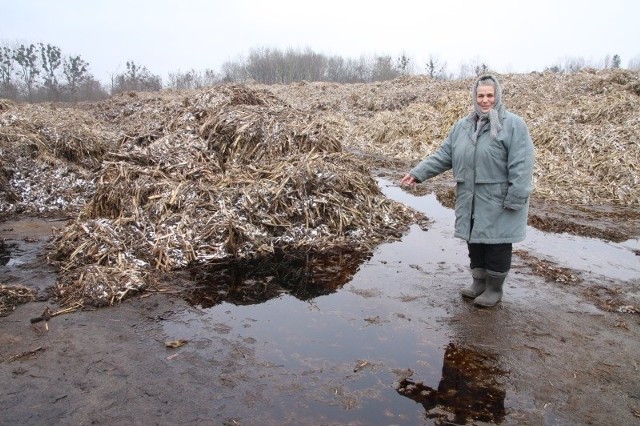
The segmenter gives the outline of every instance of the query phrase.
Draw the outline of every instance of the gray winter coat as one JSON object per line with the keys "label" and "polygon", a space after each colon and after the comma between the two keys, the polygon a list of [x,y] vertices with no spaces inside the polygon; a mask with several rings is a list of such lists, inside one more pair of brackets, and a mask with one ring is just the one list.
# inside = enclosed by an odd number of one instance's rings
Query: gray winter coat
{"label": "gray winter coat", "polygon": [[418,164],[409,172],[418,182],[422,182],[452,168],[456,182],[455,227],[455,236],[472,243],[498,244],[519,242],[525,238],[534,162],[534,146],[527,127],[521,118],[500,106],[498,112],[502,126],[495,139],[491,136],[488,124],[481,130],[475,143],[476,120],[473,114],[460,120],[454,125],[445,141],[438,151]]}

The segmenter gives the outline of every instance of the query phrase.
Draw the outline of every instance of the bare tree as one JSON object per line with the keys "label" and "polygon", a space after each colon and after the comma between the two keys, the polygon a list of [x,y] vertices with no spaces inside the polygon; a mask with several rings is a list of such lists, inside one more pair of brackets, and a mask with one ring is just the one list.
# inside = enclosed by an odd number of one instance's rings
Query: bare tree
{"label": "bare tree", "polygon": [[487,64],[483,63],[475,66],[475,72],[476,76],[479,76],[485,74],[489,71],[489,67]]}
{"label": "bare tree", "polygon": [[174,73],[169,73],[169,80],[168,87],[180,90],[189,89],[196,89],[209,86],[218,83],[221,79],[215,71],[208,69],[202,72],[192,69],[184,73],[179,71]]}
{"label": "bare tree", "polygon": [[6,46],[0,47],[0,97],[9,98],[7,99],[17,100],[18,94],[18,90],[16,86],[13,82],[13,77],[15,62],[13,49]]}
{"label": "bare tree", "polygon": [[386,55],[376,57],[372,70],[372,81],[380,81],[389,80],[398,77],[400,73],[397,68],[394,67],[391,56]]}
{"label": "bare tree", "polygon": [[326,65],[325,74],[325,79],[328,81],[341,82],[345,81],[345,61],[342,57],[338,56],[334,56],[327,59]]}
{"label": "bare tree", "polygon": [[206,69],[203,74],[202,77],[202,83],[203,87],[213,86],[211,85],[219,84],[221,80],[221,76],[216,72],[212,69]]}
{"label": "bare tree", "polygon": [[230,62],[230,61],[223,63],[221,67],[221,71],[223,76],[223,81],[232,82],[230,81],[240,82],[245,81],[248,77],[246,72],[246,68],[244,65],[244,61],[240,59],[240,62]]}
{"label": "bare tree", "polygon": [[309,47],[302,51],[288,49],[284,57],[284,61],[288,70],[287,75],[288,82],[301,81],[322,81],[327,79],[327,72],[328,62],[327,58],[323,55],[313,52]]}
{"label": "bare tree", "polygon": [[96,80],[92,75],[88,74],[79,81],[77,88],[77,99],[80,99],[90,101],[98,101],[106,99],[110,96],[108,93],[100,82]]}
{"label": "bare tree", "polygon": [[112,94],[119,93],[126,91],[159,91],[162,87],[161,77],[151,74],[146,67],[138,65],[133,61],[126,61],[126,72],[115,76],[115,81],[112,81]]}
{"label": "bare tree", "polygon": [[616,54],[614,54],[612,60],[611,66],[612,68],[617,69],[621,67],[621,59],[620,55]]}
{"label": "bare tree", "polygon": [[562,73],[563,71],[561,65],[557,64],[552,66],[544,68],[545,73],[546,72],[557,73]]}
{"label": "bare tree", "polygon": [[580,71],[586,67],[586,62],[584,58],[580,57],[566,57],[565,60],[564,70],[568,73],[574,73]]}
{"label": "bare tree", "polygon": [[169,76],[168,86],[169,88],[181,90],[193,88],[193,76],[190,71],[184,74],[179,70],[174,73],[169,71],[168,78]]}
{"label": "bare tree", "polygon": [[84,81],[90,77],[88,73],[89,64],[79,56],[68,57],[63,60],[63,73],[66,79],[66,88],[73,100],[77,100],[79,85]]}
{"label": "bare tree", "polygon": [[305,79],[311,81],[316,81],[327,80],[327,75],[328,59],[324,55],[318,54],[314,52],[308,47],[303,54],[304,61],[306,65],[305,68]]}
{"label": "bare tree", "polygon": [[345,65],[345,82],[353,83],[356,82],[366,82],[372,80],[372,68],[367,61],[366,57],[363,55],[356,59],[348,59]]}
{"label": "bare tree", "polygon": [[277,54],[272,53],[272,50],[268,48],[258,48],[250,50],[250,51],[245,64],[246,71],[249,78],[267,84],[279,83],[279,81],[275,71],[275,65],[273,62],[277,61]]}
{"label": "bare tree", "polygon": [[233,67],[230,63],[223,67],[226,75],[234,74],[269,84],[287,84],[296,81],[310,80],[317,81],[326,79],[326,59],[321,55],[315,53],[309,49],[302,51],[290,49],[283,53],[279,49],[260,48],[251,50],[247,59],[243,64],[236,64],[245,69],[240,73],[237,66]]}
{"label": "bare tree", "polygon": [[441,62],[440,59],[433,55],[429,55],[429,58],[426,65],[426,69],[427,73],[431,78],[438,79],[442,79],[446,77],[446,66],[447,68],[446,62]]}
{"label": "bare tree", "polygon": [[460,65],[459,74],[459,78],[462,79],[468,78],[474,76],[474,66],[470,64],[465,63],[461,63]]}
{"label": "bare tree", "polygon": [[61,49],[57,47],[47,44],[46,46],[42,43],[40,43],[41,64],[44,71],[43,79],[46,90],[47,88],[49,100],[53,100],[55,101],[59,100],[60,90],[57,73],[62,62],[61,53]]}
{"label": "bare tree", "polygon": [[71,57],[63,57],[61,49],[50,44],[41,43],[11,47],[7,46],[0,46],[0,96],[16,100],[21,99],[33,102],[49,100],[56,101],[63,101],[84,99],[97,100],[106,98],[108,94],[99,82],[88,72],[89,64],[79,56]]}
{"label": "bare tree", "polygon": [[37,50],[35,44],[30,44],[29,46],[21,45],[14,51],[14,60],[20,67],[17,71],[18,75],[22,78],[24,84],[27,92],[27,100],[32,101],[33,89],[35,85],[37,76],[40,72],[37,65]]}
{"label": "bare tree", "polygon": [[405,75],[411,74],[411,70],[412,66],[411,63],[411,59],[404,53],[402,53],[396,60],[396,68],[399,70],[400,74]]}
{"label": "bare tree", "polygon": [[463,79],[478,76],[488,72],[490,72],[490,66],[483,60],[478,57],[476,57],[468,63],[461,63],[460,67],[460,71],[459,78]]}

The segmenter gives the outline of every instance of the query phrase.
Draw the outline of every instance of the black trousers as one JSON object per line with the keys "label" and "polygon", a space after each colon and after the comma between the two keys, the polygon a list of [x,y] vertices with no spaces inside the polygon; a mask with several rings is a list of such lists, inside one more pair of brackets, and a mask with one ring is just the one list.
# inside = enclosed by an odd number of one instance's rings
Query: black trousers
{"label": "black trousers", "polygon": [[512,243],[498,244],[491,244],[467,243],[470,261],[470,266],[472,269],[477,268],[482,268],[497,272],[508,272],[511,266],[512,248]]}

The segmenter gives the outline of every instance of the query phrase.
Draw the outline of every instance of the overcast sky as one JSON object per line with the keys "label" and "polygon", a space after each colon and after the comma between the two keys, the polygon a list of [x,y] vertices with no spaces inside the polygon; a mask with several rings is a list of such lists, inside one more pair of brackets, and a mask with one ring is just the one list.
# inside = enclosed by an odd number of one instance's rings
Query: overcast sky
{"label": "overcast sky", "polygon": [[623,67],[640,60],[640,2],[636,0],[534,0],[528,1],[508,0],[464,1],[392,0],[388,1],[366,0],[179,0],[0,0],[0,44],[27,43],[44,43],[59,47],[65,57],[79,55],[90,64],[90,70],[97,79],[107,81],[110,74],[124,73],[126,61],[131,60],[165,79],[169,72],[212,69],[218,72],[224,62],[238,60],[255,48],[268,47],[283,50],[309,48],[318,53],[354,58],[364,55],[390,55],[396,57],[403,53],[411,57],[418,72],[424,72],[426,62],[430,55],[446,63],[448,73],[458,74],[461,64],[484,63],[497,72],[527,72],[562,63],[568,58],[581,58],[591,65],[602,64],[607,55],[620,54]]}

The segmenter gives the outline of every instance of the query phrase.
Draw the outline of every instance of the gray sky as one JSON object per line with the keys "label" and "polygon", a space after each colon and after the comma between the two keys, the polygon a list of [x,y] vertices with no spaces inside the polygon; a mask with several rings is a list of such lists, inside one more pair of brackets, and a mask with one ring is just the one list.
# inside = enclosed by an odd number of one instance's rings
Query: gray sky
{"label": "gray sky", "polygon": [[387,54],[396,57],[403,53],[412,58],[416,71],[423,72],[430,54],[446,64],[448,73],[459,74],[460,64],[485,63],[497,72],[527,72],[562,63],[568,58],[582,58],[590,65],[601,65],[607,55],[620,54],[623,67],[640,60],[640,3],[636,0],[534,0],[530,1],[504,0],[469,1],[465,0],[396,0],[390,1],[362,0],[180,0],[0,0],[0,44],[41,42],[59,47],[64,55],[79,55],[90,64],[90,70],[97,79],[107,81],[110,74],[124,72],[126,61],[131,60],[165,79],[169,72],[212,69],[218,71],[224,62],[238,60],[254,48],[267,47],[281,50],[310,48],[317,53],[353,58],[362,56]]}

